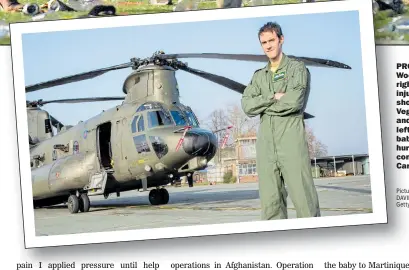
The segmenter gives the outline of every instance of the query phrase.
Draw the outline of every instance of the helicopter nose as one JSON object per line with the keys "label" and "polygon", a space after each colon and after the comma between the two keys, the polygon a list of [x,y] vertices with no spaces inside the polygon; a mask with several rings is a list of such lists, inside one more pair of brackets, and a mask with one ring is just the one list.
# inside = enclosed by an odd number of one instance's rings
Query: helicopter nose
{"label": "helicopter nose", "polygon": [[216,137],[213,133],[204,131],[198,131],[192,130],[187,132],[183,144],[183,148],[186,153],[193,156],[203,156],[209,159],[213,158],[216,152],[217,148],[217,141]]}

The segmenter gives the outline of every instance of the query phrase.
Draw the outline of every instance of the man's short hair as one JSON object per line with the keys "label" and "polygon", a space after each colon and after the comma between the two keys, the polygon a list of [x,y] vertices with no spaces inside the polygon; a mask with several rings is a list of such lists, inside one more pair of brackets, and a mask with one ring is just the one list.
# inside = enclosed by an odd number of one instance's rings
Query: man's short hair
{"label": "man's short hair", "polygon": [[259,29],[258,37],[260,38],[260,35],[264,32],[270,32],[274,33],[275,32],[277,34],[278,38],[281,38],[282,34],[283,35],[281,27],[278,23],[272,22],[268,22]]}

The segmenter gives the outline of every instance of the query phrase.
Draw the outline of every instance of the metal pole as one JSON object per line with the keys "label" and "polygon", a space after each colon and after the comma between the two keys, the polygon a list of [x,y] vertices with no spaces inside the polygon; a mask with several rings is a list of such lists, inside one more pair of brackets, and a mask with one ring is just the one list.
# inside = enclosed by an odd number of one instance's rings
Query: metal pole
{"label": "metal pole", "polygon": [[352,155],[353,171],[355,177],[355,174],[356,176],[355,169],[354,156]]}
{"label": "metal pole", "polygon": [[336,176],[336,170],[337,172],[336,168],[336,165],[335,156],[333,156],[334,166],[334,176]]}
{"label": "metal pole", "polygon": [[317,174],[317,170],[316,157],[314,157],[315,165],[316,178],[318,178]]}
{"label": "metal pole", "polygon": [[240,183],[239,170],[240,163],[239,165],[238,160],[236,160],[236,182],[239,183]]}

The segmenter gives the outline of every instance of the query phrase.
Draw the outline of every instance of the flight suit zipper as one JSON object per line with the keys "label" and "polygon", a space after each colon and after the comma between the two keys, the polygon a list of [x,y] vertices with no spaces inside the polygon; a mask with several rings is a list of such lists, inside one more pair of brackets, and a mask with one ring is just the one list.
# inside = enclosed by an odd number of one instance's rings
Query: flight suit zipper
{"label": "flight suit zipper", "polygon": [[[272,139],[274,150],[275,159],[275,163],[278,164],[278,158],[276,145],[274,135],[275,130],[274,121],[274,116],[270,116],[270,121],[272,133]],[[272,90],[273,96],[276,93],[274,87],[274,78],[275,72],[273,72],[269,71],[272,73],[270,77],[270,81],[272,86]]]}
{"label": "flight suit zipper", "polygon": [[[281,177],[282,175],[282,173],[280,163],[278,159],[277,146],[275,139],[275,117],[273,116],[271,116],[271,120],[272,136],[272,140],[274,149],[275,161],[276,164],[279,169],[279,173]],[[272,72],[271,71],[272,75],[270,78],[272,84],[273,94],[277,93],[276,92],[275,89],[275,85],[274,81],[275,75],[276,74],[278,70],[276,72]]]}

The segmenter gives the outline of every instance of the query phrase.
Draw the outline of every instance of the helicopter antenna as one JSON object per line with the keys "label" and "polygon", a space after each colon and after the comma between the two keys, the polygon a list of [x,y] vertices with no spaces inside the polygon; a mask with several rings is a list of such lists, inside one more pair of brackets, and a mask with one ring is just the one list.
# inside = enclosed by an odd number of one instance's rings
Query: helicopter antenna
{"label": "helicopter antenna", "polygon": [[226,133],[223,138],[221,146],[221,149],[224,149],[228,139],[229,138],[231,129],[234,126],[230,126],[224,129],[225,131],[226,129]]}
{"label": "helicopter antenna", "polygon": [[182,136],[179,140],[175,150],[178,151],[184,140],[186,134],[188,130],[189,130],[193,127],[189,126],[185,126],[183,129],[184,131]]}

